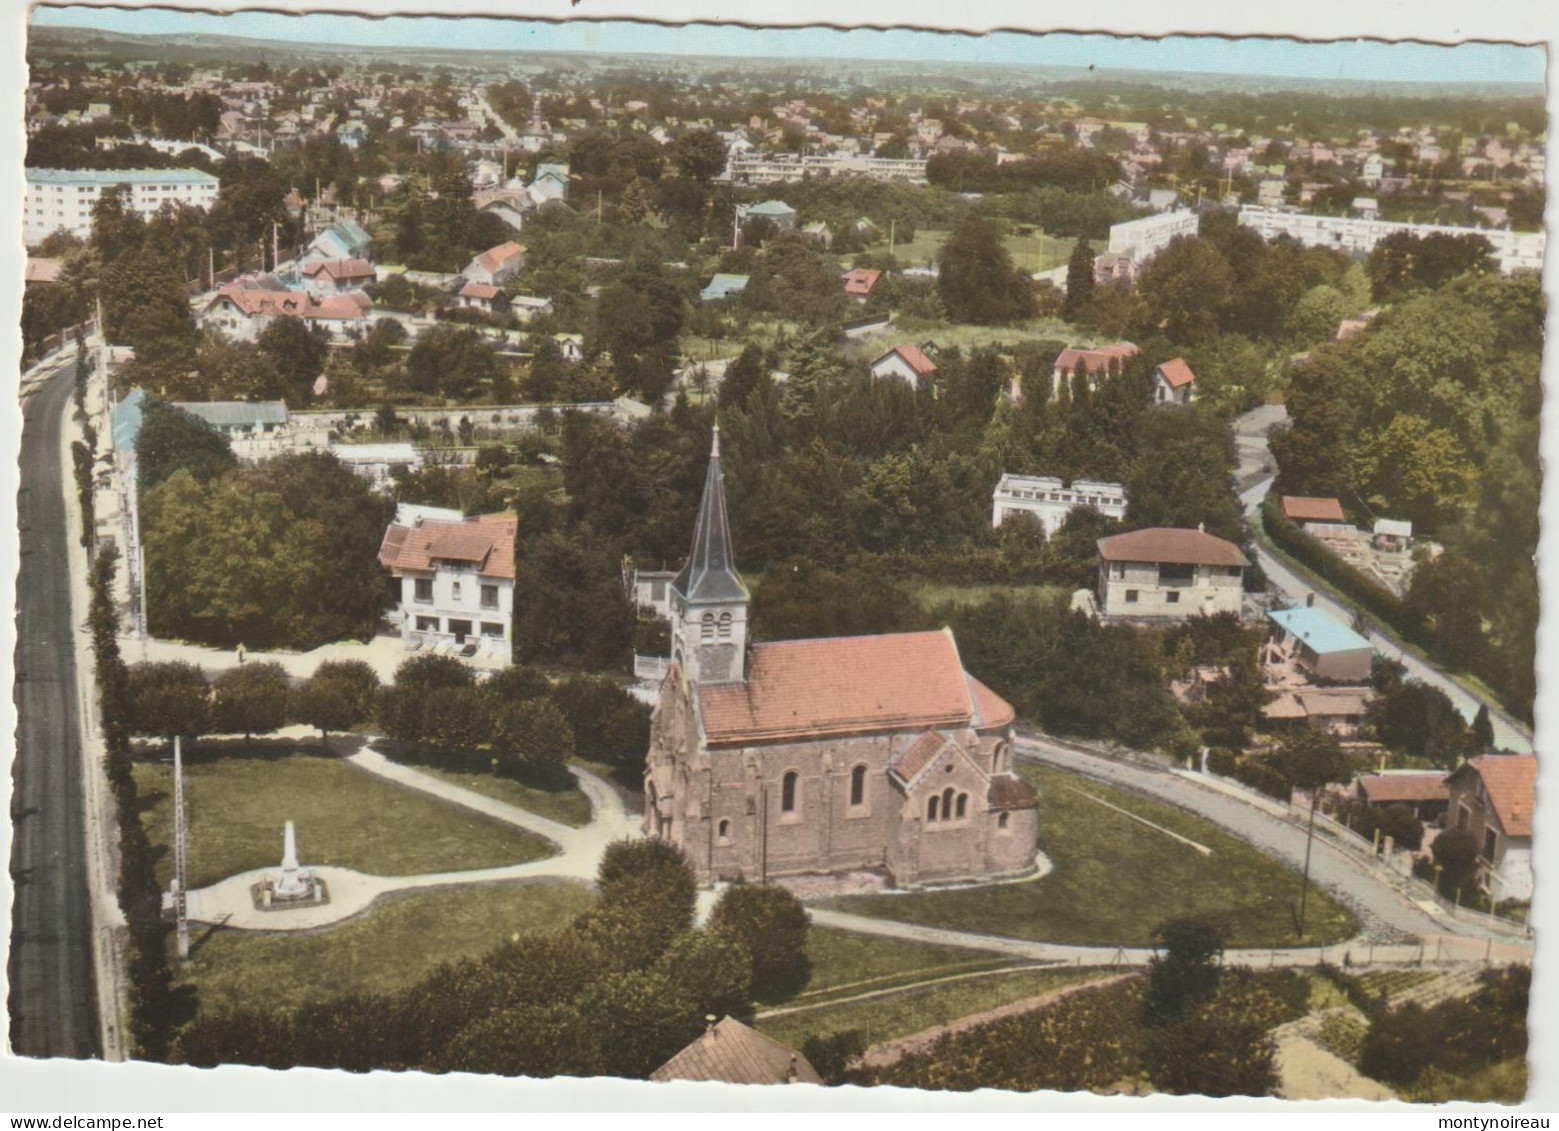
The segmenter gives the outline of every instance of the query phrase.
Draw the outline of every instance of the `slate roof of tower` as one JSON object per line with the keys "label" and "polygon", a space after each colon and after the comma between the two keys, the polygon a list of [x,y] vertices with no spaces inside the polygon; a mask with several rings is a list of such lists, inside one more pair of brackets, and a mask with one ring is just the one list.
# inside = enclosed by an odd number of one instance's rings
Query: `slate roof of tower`
{"label": "slate roof of tower", "polygon": [[695,523],[693,541],[687,560],[673,581],[673,588],[686,600],[693,603],[748,600],[748,593],[735,569],[720,462],[718,429],[716,429],[702,497]]}

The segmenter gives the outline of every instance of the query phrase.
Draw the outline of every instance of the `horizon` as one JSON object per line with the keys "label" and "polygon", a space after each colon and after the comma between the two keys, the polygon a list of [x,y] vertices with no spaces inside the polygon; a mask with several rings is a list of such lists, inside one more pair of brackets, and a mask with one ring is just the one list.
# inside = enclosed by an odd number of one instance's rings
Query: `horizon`
{"label": "horizon", "polygon": [[676,25],[639,20],[581,18],[568,20],[435,14],[411,16],[235,10],[225,13],[167,8],[110,9],[42,4],[34,10],[28,25],[149,36],[216,36],[322,46],[346,43],[363,48],[411,48],[489,52],[505,50],[614,56],[672,55],[740,59],[794,59],[1011,66],[1059,66],[1114,71],[1322,81],[1410,83],[1428,85],[1532,85],[1540,90],[1547,79],[1544,46],[1473,40],[1452,45],[1363,39],[1314,42],[1283,37],[1186,35],[1160,37],[1095,33],[1005,31],[974,33],[906,28],[757,27],[697,22]]}

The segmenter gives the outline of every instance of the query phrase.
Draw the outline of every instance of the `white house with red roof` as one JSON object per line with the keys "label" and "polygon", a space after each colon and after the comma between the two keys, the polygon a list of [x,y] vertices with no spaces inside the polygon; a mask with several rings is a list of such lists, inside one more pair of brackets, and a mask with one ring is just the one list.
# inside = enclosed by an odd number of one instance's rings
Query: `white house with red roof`
{"label": "white house with red roof", "polygon": [[237,280],[224,286],[211,297],[196,318],[201,329],[215,329],[233,340],[253,342],[266,327],[278,318],[299,318],[310,328],[321,327],[334,339],[346,339],[352,329],[365,327],[372,307],[372,301],[361,291],[317,297],[307,292],[262,285],[253,280]]}
{"label": "white house with red roof", "polygon": [[495,313],[505,313],[508,309],[508,300],[501,288],[489,284],[472,281],[467,281],[458,293],[458,305],[463,308],[473,308]]}
{"label": "white house with red roof", "polygon": [[1239,546],[1198,529],[1148,528],[1103,538],[1099,542],[1099,608],[1106,617],[1183,619],[1200,614],[1212,615],[1227,612],[1242,616],[1244,570],[1250,565]]}
{"label": "white house with red roof", "polygon": [[872,378],[897,378],[918,389],[932,380],[937,370],[935,363],[916,345],[906,344],[895,347],[872,362],[869,367]]}
{"label": "white house with red roof", "polygon": [[882,280],[883,272],[875,269],[857,268],[844,273],[842,277],[843,286],[846,297],[858,303],[866,303]]}
{"label": "white house with red roof", "polygon": [[[1104,378],[1121,370],[1124,365],[1140,353],[1139,347],[1132,342],[1123,342],[1090,349],[1069,346],[1062,350],[1053,365],[1050,399],[1058,398],[1063,381],[1069,381],[1078,373],[1085,375],[1091,391],[1096,389]],[[1015,399],[1021,399],[1021,391],[1014,388],[1018,395]]]}
{"label": "white house with red roof", "polygon": [[1196,375],[1184,358],[1174,358],[1156,367],[1153,377],[1153,400],[1156,405],[1187,405],[1193,402],[1196,391]]}
{"label": "white house with red roof", "polygon": [[1036,866],[1038,819],[1036,794],[1013,770],[1013,707],[965,670],[950,630],[748,644],[748,592],[734,566],[716,434],[689,558],[670,584],[672,659],[655,711],[645,777],[645,832],[676,844],[687,854],[701,883],[864,871],[880,873],[898,885],[1023,875]]}
{"label": "white house with red roof", "polygon": [[311,260],[301,267],[305,291],[318,298],[360,290],[376,280],[376,270],[372,264],[363,259],[347,259],[343,260]]}
{"label": "white house with red roof", "polygon": [[1533,893],[1532,844],[1537,766],[1536,755],[1492,754],[1469,759],[1446,777],[1448,804],[1445,822],[1447,828],[1468,831],[1480,845],[1480,874],[1487,890],[1497,900],[1530,899]]}
{"label": "white house with red roof", "polygon": [[470,650],[472,660],[506,665],[512,662],[513,602],[518,517],[510,512],[462,518],[457,512],[405,508],[387,529],[379,553],[379,563],[390,572],[398,603],[389,615],[409,649]]}
{"label": "white house with red roof", "polygon": [[467,281],[498,287],[502,287],[523,269],[526,249],[517,242],[507,241],[476,256],[461,274]]}

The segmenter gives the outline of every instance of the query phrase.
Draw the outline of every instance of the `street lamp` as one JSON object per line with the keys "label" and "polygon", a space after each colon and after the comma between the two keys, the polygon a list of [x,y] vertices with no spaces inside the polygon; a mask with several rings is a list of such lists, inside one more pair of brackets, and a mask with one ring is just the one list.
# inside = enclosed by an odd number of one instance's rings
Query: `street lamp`
{"label": "street lamp", "polygon": [[1307,835],[1305,859],[1303,871],[1301,897],[1298,914],[1298,936],[1304,938],[1304,925],[1307,903],[1311,857],[1313,844],[1315,817],[1319,796],[1319,787],[1312,786],[1310,811],[1307,826]]}

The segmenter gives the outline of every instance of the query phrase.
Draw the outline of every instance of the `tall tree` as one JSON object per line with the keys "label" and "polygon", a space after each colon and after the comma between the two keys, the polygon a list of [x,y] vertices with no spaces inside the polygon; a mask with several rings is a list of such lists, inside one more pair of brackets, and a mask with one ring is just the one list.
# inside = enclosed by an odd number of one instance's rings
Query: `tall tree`
{"label": "tall tree", "polygon": [[1063,317],[1070,322],[1075,322],[1083,311],[1087,309],[1093,294],[1095,283],[1094,273],[1095,255],[1088,241],[1085,237],[1075,244],[1068,262],[1066,295],[1063,307]]}
{"label": "tall tree", "polygon": [[962,221],[949,236],[939,252],[938,290],[943,303],[955,320],[983,324],[996,324],[1013,322],[1030,316],[1033,310],[1032,283],[1028,276],[1016,268],[1002,238],[1004,233],[998,221],[976,214]]}

